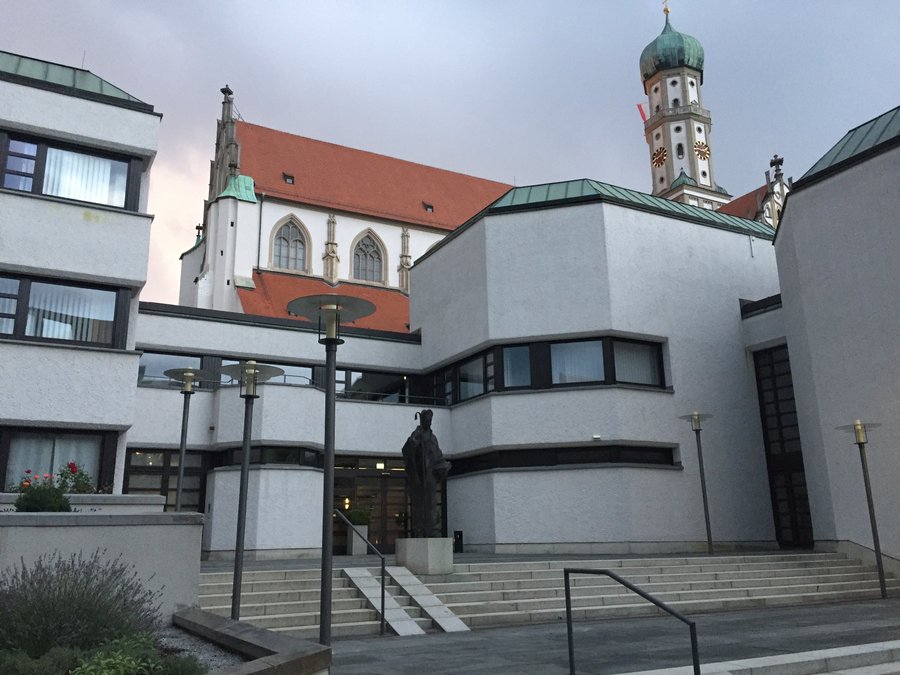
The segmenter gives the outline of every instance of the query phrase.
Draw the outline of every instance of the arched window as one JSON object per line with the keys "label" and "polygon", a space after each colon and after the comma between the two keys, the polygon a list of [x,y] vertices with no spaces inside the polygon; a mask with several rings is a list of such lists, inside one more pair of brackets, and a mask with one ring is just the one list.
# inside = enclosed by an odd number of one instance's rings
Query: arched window
{"label": "arched window", "polygon": [[678,143],[676,147],[676,155],[678,159],[680,159],[684,158],[684,147],[682,143]]}
{"label": "arched window", "polygon": [[367,234],[357,244],[354,251],[353,270],[353,277],[360,280],[382,282],[382,255],[381,250],[372,236]]}
{"label": "arched window", "polygon": [[678,108],[676,107],[680,107],[680,99],[678,98],[674,98],[673,101],[672,106]]}
{"label": "arched window", "polygon": [[296,223],[288,222],[281,227],[276,234],[273,243],[273,267],[297,271],[305,271],[306,255],[306,243],[305,238],[300,228]]}

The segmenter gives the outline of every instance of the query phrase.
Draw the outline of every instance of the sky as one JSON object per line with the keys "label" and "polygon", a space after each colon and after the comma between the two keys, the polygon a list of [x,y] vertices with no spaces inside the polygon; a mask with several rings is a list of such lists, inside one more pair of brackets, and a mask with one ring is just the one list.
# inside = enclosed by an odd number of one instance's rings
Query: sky
{"label": "sky", "polygon": [[[149,212],[153,214],[149,274],[141,300],[177,303],[180,254],[193,245],[196,225],[201,221],[224,84],[233,88],[237,110],[246,121],[301,135],[517,185],[590,178],[646,192],[651,191],[649,155],[637,104],[645,100],[638,65],[641,52],[664,28],[663,4],[657,0],[240,0],[0,0],[3,25],[0,49],[89,70],[162,112],[158,153],[152,171]],[[737,197],[761,185],[773,153],[785,157],[784,175],[798,178],[848,130],[900,104],[900,4],[895,0],[669,0],[673,28],[697,38],[705,50],[703,100],[713,119],[710,137],[715,181]]]}

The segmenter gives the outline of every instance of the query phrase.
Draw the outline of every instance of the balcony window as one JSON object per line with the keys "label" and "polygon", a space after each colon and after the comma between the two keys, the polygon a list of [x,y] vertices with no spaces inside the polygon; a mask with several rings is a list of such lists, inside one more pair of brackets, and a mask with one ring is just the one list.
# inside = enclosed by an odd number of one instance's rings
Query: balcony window
{"label": "balcony window", "polygon": [[48,341],[62,341],[113,347],[123,347],[127,316],[117,318],[127,304],[127,291],[98,287],[92,287],[23,278],[0,277],[0,336]]}
{"label": "balcony window", "polygon": [[551,344],[551,368],[553,384],[564,384],[594,382],[602,382],[604,378],[603,345],[601,340],[558,343]]}
{"label": "balcony window", "polygon": [[181,368],[191,368],[199,370],[201,366],[201,357],[148,352],[144,352],[140,357],[138,379],[138,386],[146,387],[173,388],[179,387],[178,383],[173,382],[164,374],[166,370]]}
{"label": "balcony window", "polygon": [[518,346],[508,347],[503,348],[503,384],[505,388],[527,387],[531,386],[530,358],[530,348],[527,344]]}
{"label": "balcony window", "polygon": [[619,382],[660,386],[662,382],[660,356],[660,345],[656,344],[614,340],[613,342],[615,365],[616,381]]}
{"label": "balcony window", "polygon": [[40,194],[78,201],[136,210],[138,199],[138,181],[130,179],[133,167],[137,173],[137,160],[110,156],[62,147],[38,140],[11,137],[0,131],[0,166],[3,188],[36,194]]}
{"label": "balcony window", "polygon": [[6,442],[2,444],[7,456],[5,467],[5,487],[9,487],[21,480],[28,470],[32,475],[55,474],[63,466],[70,462],[78,463],[94,479],[96,487],[100,475],[103,438],[102,434],[91,434],[60,432],[37,432],[11,431],[4,435]]}
{"label": "balcony window", "polygon": [[459,398],[461,401],[481,395],[485,393],[485,378],[484,357],[480,356],[463,363],[459,367]]}

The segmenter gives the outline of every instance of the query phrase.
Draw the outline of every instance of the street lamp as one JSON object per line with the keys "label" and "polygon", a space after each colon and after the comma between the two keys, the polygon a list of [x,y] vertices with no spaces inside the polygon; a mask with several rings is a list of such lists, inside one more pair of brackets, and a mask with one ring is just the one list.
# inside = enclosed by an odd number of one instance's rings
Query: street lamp
{"label": "street lamp", "polygon": [[695,433],[702,494],[707,540],[708,552],[710,556],[714,555],[709,512],[706,484],[701,441],[701,424],[702,420],[713,418],[711,414],[702,414],[695,411],[693,413],[679,416],[679,419],[690,420],[692,429]]}
{"label": "street lamp", "polygon": [[231,614],[232,620],[239,620],[240,610],[246,514],[249,473],[253,401],[258,397],[256,385],[285,372],[281,369],[273,366],[259,365],[252,359],[243,363],[221,367],[221,372],[240,382],[240,395],[245,401],[242,454],[234,565]]}
{"label": "street lamp", "polygon": [[320,597],[320,645],[331,646],[331,618],[333,531],[332,517],[334,488],[336,369],[336,356],[337,346],[343,343],[339,333],[340,324],[351,322],[371,314],[375,309],[374,304],[361,298],[332,294],[323,294],[296,298],[286,305],[289,314],[319,321],[319,343],[325,345],[326,355],[325,389],[326,393],[323,474],[322,553]]}
{"label": "street lamp", "polygon": [[182,497],[188,426],[190,403],[190,398],[194,392],[194,386],[202,380],[210,378],[210,374],[201,370],[189,367],[171,369],[164,371],[164,375],[173,381],[181,383],[181,392],[184,398],[180,443],[179,464],[176,491],[176,503],[175,508],[176,512],[180,512],[182,507]]}
{"label": "street lamp", "polygon": [[872,531],[874,550],[881,594],[882,599],[887,599],[887,592],[878,532],[866,456],[867,430],[882,426],[877,423],[864,423],[856,419],[853,424],[836,427],[837,430],[852,432],[855,438],[855,442],[859,449],[867,501],[870,523]]}

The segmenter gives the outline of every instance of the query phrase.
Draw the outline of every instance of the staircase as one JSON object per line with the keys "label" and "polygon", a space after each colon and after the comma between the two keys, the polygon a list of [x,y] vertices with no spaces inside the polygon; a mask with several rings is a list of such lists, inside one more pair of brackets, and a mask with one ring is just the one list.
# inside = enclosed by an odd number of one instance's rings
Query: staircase
{"label": "staircase", "polygon": [[[562,569],[568,567],[612,570],[675,609],[685,614],[736,609],[871,599],[881,597],[875,570],[840,554],[808,553],[756,555],[499,562],[457,564],[453,574],[422,578],[428,588],[470,628],[566,620]],[[319,634],[318,621],[320,576],[318,570],[244,571],[241,607],[241,620],[295,637],[315,639]],[[655,615],[658,609],[605,576],[572,576],[573,616],[575,620]],[[339,569],[333,577],[332,633],[334,637],[378,634],[380,627],[379,615]],[[201,573],[199,605],[204,609],[227,617],[230,613],[231,573]],[[432,630],[432,622],[388,579],[388,592],[424,630]],[[887,581],[889,594],[900,595],[900,582],[890,576]]]}

